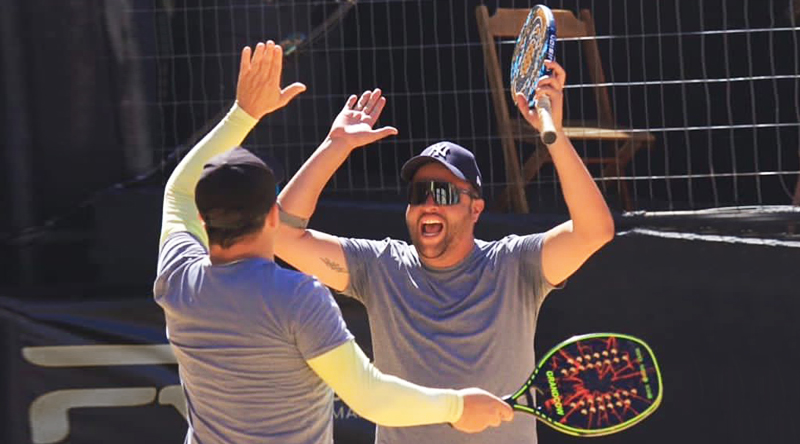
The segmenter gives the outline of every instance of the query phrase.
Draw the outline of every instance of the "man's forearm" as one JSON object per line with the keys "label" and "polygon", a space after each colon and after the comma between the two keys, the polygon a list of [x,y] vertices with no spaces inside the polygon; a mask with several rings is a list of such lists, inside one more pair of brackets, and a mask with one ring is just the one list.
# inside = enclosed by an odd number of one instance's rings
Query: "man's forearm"
{"label": "man's forearm", "polygon": [[192,148],[176,167],[166,184],[162,220],[162,227],[160,245],[164,242],[167,236],[173,232],[180,231],[189,231],[207,244],[206,235],[198,219],[196,206],[194,200],[194,190],[204,165],[213,157],[240,145],[258,121],[235,104],[216,127]]}
{"label": "man's forearm", "polygon": [[588,170],[566,135],[562,131],[558,136],[556,142],[548,147],[551,156],[560,180],[562,190],[573,224],[573,232],[590,235],[595,234],[605,234],[609,231],[613,233],[613,220],[605,200]]}
{"label": "man's forearm", "polygon": [[347,158],[352,150],[349,146],[326,139],[315,151],[283,189],[278,198],[282,211],[303,219],[308,219],[313,215],[320,195],[325,186],[335,172]]}
{"label": "man's forearm", "polygon": [[463,397],[454,390],[422,387],[391,375],[384,374],[372,365],[353,339],[328,352],[307,361],[310,367],[358,414],[375,423],[386,426],[409,426],[453,422],[458,421],[462,416],[464,402]]}

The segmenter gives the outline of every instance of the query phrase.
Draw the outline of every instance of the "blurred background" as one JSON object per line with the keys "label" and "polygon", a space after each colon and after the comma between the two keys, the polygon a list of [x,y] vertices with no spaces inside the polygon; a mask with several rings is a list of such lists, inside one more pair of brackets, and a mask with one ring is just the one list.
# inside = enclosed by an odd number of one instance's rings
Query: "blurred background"
{"label": "blurred background", "polygon": [[[488,209],[477,229],[481,239],[543,231],[568,218],[554,169],[513,109],[508,88],[508,70],[515,38],[491,35],[497,8],[530,8],[537,2],[452,0],[232,0],[222,1],[138,0],[4,0],[0,6],[0,82],[2,86],[0,192],[7,216],[0,219],[0,394],[0,441],[8,443],[180,442],[186,423],[170,402],[168,387],[177,384],[176,368],[168,359],[115,365],[55,363],[22,352],[40,347],[165,344],[163,316],[151,298],[163,186],[178,160],[224,115],[233,103],[240,48],[271,38],[285,47],[284,82],[303,81],[309,91],[258,125],[244,145],[281,161],[292,175],[324,137],[347,96],[380,86],[389,100],[380,123],[397,127],[400,135],[354,153],[327,186],[311,226],[342,236],[407,239],[403,217],[405,188],[398,173],[404,161],[435,141],[450,140],[474,150],[483,173]],[[555,58],[567,69],[566,118],[581,136],[572,139],[614,211],[619,236],[545,302],[534,347],[540,355],[568,336],[597,331],[616,331],[645,338],[662,362],[665,390],[664,404],[651,418],[627,432],[599,439],[608,442],[800,442],[796,416],[800,382],[795,375],[800,335],[793,321],[800,312],[800,34],[800,3],[796,0],[541,0],[554,10],[567,10],[585,34],[559,39]],[[122,388],[153,388],[153,394],[69,410],[67,434],[47,416],[35,418],[30,406],[53,391]],[[337,401],[336,442],[372,442],[372,426]],[[368,321],[358,303],[338,298],[359,342],[369,349]],[[577,439],[539,428],[541,443],[569,442]],[[592,137],[601,126],[614,140]]]}

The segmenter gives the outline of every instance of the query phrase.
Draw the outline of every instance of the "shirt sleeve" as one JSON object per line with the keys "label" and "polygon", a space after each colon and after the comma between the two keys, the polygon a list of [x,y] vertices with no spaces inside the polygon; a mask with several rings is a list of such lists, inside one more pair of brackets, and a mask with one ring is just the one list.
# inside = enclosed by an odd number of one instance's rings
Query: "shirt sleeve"
{"label": "shirt sleeve", "polygon": [[207,235],[198,216],[198,212],[195,202],[195,187],[200,176],[204,165],[212,158],[217,155],[239,146],[258,121],[249,115],[235,103],[223,120],[208,134],[194,146],[178,165],[171,175],[166,184],[162,214],[162,225],[159,245],[160,249],[172,233],[183,231],[191,233],[207,248],[208,244]]}
{"label": "shirt sleeve", "polygon": [[307,361],[308,365],[338,394],[343,401],[362,417],[380,425],[394,427],[433,424],[459,421],[463,410],[463,398],[455,390],[426,388],[409,382],[391,375],[385,375],[372,365],[355,341],[351,340],[333,350]]}
{"label": "shirt sleeve", "polygon": [[526,284],[532,287],[538,299],[543,300],[548,293],[554,289],[558,289],[563,288],[564,282],[556,286],[547,281],[544,275],[542,264],[542,249],[546,233],[536,233],[523,236],[510,236],[506,238],[511,246],[512,250],[516,250],[520,259],[520,276],[526,280]]}
{"label": "shirt sleeve", "polygon": [[157,299],[167,293],[171,274],[181,266],[185,262],[206,254],[206,249],[197,238],[188,232],[176,232],[169,236],[165,241],[160,250],[158,259],[157,274],[153,289],[154,295]]}
{"label": "shirt sleeve", "polygon": [[290,329],[298,349],[304,360],[309,360],[334,348],[352,339],[354,335],[348,330],[339,308],[329,290],[317,280],[309,278],[296,291],[290,304],[291,322]]}
{"label": "shirt sleeve", "polygon": [[389,246],[388,238],[382,241],[361,239],[345,238],[340,238],[343,251],[346,259],[349,278],[348,287],[341,293],[347,296],[352,297],[364,303],[369,294],[370,282],[369,284],[370,272],[370,267],[378,263],[380,257]]}

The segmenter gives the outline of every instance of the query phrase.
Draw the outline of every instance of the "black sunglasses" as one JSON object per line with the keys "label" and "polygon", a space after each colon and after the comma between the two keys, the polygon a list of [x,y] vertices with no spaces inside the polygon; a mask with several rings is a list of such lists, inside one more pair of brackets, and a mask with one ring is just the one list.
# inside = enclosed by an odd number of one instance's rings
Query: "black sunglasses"
{"label": "black sunglasses", "polygon": [[454,205],[459,203],[461,193],[467,195],[474,199],[478,199],[481,197],[472,191],[459,188],[452,183],[439,181],[423,181],[410,183],[408,189],[408,203],[411,205],[419,205],[424,203],[430,194],[437,206],[447,206]]}

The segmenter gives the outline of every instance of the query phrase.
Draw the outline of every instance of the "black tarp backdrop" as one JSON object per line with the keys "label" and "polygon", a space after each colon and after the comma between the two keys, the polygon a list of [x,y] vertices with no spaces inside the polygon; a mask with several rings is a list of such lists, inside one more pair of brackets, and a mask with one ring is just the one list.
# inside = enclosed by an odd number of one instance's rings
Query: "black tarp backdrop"
{"label": "black tarp backdrop", "polygon": [[[800,381],[796,376],[800,336],[795,320],[800,312],[797,266],[800,261],[800,249],[794,248],[679,240],[630,234],[618,236],[570,279],[565,289],[550,294],[541,311],[535,347],[539,355],[560,341],[576,334],[606,331],[625,333],[643,338],[652,346],[662,367],[665,391],[663,404],[648,420],[621,434],[597,438],[598,442],[628,443],[723,442],[738,444],[757,442],[790,443],[800,442],[800,427],[795,420]],[[73,369],[35,367],[21,358],[21,348],[31,346],[89,344],[164,344],[163,318],[148,292],[156,257],[157,217],[137,221],[135,215],[155,212],[161,191],[138,194],[122,208],[126,195],[114,196],[112,209],[117,218],[108,236],[94,248],[110,263],[96,268],[98,280],[106,286],[60,287],[4,295],[0,309],[4,406],[0,436],[3,442],[27,444],[28,408],[33,399],[49,391],[68,388],[155,387],[160,390],[176,382],[175,366],[92,367]],[[68,416],[73,427],[68,442],[75,444],[115,442],[180,442],[185,427],[176,409],[153,402],[143,407],[92,408],[76,409]],[[335,234],[379,239],[388,236],[406,239],[402,205],[349,203],[322,201],[311,226]],[[543,217],[486,215],[477,227],[480,238],[494,239],[506,234],[540,231],[557,222]],[[337,441],[356,444],[371,442],[371,427],[337,407]],[[347,320],[364,349],[370,349],[367,319],[360,305],[340,297]],[[542,443],[566,443],[578,440],[539,426]]]}

